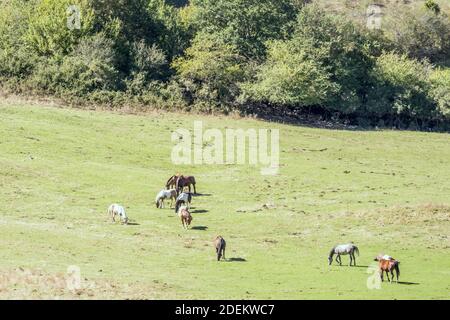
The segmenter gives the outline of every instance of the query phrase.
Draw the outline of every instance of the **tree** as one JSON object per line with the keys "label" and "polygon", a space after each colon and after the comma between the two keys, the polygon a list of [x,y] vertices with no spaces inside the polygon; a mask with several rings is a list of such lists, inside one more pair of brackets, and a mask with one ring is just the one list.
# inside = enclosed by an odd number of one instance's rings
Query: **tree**
{"label": "tree", "polygon": [[214,34],[199,33],[195,38],[191,47],[188,48],[184,57],[176,59],[172,65],[177,71],[177,76],[192,96],[194,103],[198,104],[201,103],[208,108],[218,107],[223,108],[234,104],[236,98],[239,94],[239,82],[243,81],[245,73],[245,59],[240,55],[236,46],[224,42],[220,35]]}
{"label": "tree", "polygon": [[331,74],[317,60],[311,59],[302,47],[297,46],[295,41],[286,42],[284,41],[277,41],[272,43],[269,47],[268,59],[261,67],[256,76],[256,81],[252,81],[242,85],[245,99],[255,102],[268,102],[274,104],[290,106],[309,106],[320,105],[327,101],[329,95],[338,91],[339,87],[330,80]]}
{"label": "tree", "polygon": [[[41,0],[33,11],[28,22],[29,24],[25,37],[27,42],[36,53],[45,56],[60,55],[62,56],[70,53],[83,37],[93,34],[93,12],[90,7],[87,0]],[[72,28],[67,24],[70,23],[69,14],[78,15],[79,12],[80,25]],[[69,7],[76,7],[76,12],[68,13]]]}
{"label": "tree", "polygon": [[292,23],[295,19],[298,8],[292,1],[288,0],[192,0],[191,5],[195,7],[193,21],[197,29],[207,33],[219,34],[224,41],[236,47],[240,55],[250,58],[260,59],[264,57],[266,48],[265,43],[268,40],[284,38],[288,36],[291,30]]}

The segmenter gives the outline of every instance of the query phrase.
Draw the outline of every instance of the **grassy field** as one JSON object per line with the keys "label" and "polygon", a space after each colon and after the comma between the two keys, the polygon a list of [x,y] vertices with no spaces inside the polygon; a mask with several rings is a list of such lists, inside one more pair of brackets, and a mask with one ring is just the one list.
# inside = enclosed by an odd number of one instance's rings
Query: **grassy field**
{"label": "grassy field", "polygon": [[[2,206],[0,221],[0,298],[131,298],[154,299],[162,298],[289,299],[448,299],[450,294],[450,136],[445,134],[385,131],[341,131],[281,125],[247,119],[162,113],[137,115],[67,109],[10,102],[0,102],[0,202]],[[247,165],[175,166],[171,163],[171,131],[180,127],[192,129],[193,121],[201,118],[206,128],[280,128],[281,168],[278,176],[261,176],[259,168]],[[154,198],[169,176],[177,172],[196,175],[200,196],[193,199],[193,228],[185,231],[172,210],[155,208]],[[383,283],[381,289],[368,289],[367,282],[373,257],[382,251],[401,261],[401,283]],[[361,252],[357,267],[327,265],[327,254],[334,244],[355,241]],[[127,226],[108,222],[106,214],[107,206],[115,201],[124,204],[133,223]],[[74,292],[65,289],[66,270],[73,264],[81,269],[83,288]],[[227,262],[216,262],[212,240],[219,233],[228,241]]]}

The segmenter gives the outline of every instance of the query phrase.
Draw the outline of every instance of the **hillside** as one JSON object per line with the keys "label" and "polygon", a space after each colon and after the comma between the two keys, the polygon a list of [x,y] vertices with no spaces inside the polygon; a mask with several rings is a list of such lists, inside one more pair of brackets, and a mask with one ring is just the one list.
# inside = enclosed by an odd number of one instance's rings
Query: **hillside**
{"label": "hillside", "polygon": [[[109,112],[60,109],[43,105],[2,101],[0,107],[0,198],[3,208],[0,220],[1,245],[0,276],[3,280],[0,290],[0,298],[104,298],[311,299],[321,298],[388,299],[447,299],[450,287],[448,266],[450,262],[450,165],[450,138],[448,134],[390,131],[338,131],[272,124],[255,120],[156,112],[145,116]],[[258,168],[245,165],[174,166],[171,162],[171,132],[178,128],[192,129],[194,120],[202,120],[206,128],[276,128],[280,130],[281,158],[279,176],[261,176]],[[172,209],[155,209],[154,198],[169,176],[177,172],[195,175],[200,196],[193,197],[193,227],[185,232]],[[374,274],[373,257],[382,251],[401,260],[401,283],[383,284],[382,290],[368,289],[367,280]],[[361,256],[357,257],[358,267],[327,266],[327,255],[333,244],[354,241],[360,248]],[[113,202],[125,204],[132,223],[126,226],[108,222],[106,207]],[[81,289],[74,292],[66,290],[64,277],[69,266],[79,267],[83,281]],[[217,263],[211,240],[219,233],[227,240],[227,261]]]}

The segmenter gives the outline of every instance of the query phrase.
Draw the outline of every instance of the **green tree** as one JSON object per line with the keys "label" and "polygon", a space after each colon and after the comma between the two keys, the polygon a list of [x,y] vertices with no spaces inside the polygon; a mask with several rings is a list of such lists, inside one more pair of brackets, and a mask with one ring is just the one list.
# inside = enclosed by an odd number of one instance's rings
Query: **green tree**
{"label": "green tree", "polygon": [[192,46],[187,49],[184,57],[176,59],[172,64],[176,71],[179,79],[186,88],[186,91],[190,93],[195,104],[207,109],[218,107],[223,109],[235,103],[235,99],[240,93],[239,86],[239,82],[243,81],[245,73],[245,59],[240,55],[236,46],[224,42],[220,36],[203,33],[199,33],[193,41]]}
{"label": "green tree", "polygon": [[[27,43],[40,55],[48,56],[57,55],[65,55],[71,52],[83,37],[93,33],[93,12],[90,7],[87,0],[41,0],[33,11],[29,20],[29,26],[27,30],[26,37]],[[71,12],[67,10],[72,6],[76,7],[80,14],[80,28],[70,28],[68,24]]]}
{"label": "green tree", "polygon": [[340,88],[330,80],[331,74],[316,60],[310,58],[303,48],[296,46],[295,41],[286,42],[280,41],[276,41],[269,46],[268,59],[261,67],[256,77],[256,81],[252,81],[242,85],[244,99],[256,102],[268,102],[273,104],[293,106],[307,106],[320,105],[327,101],[330,94],[334,94]]}
{"label": "green tree", "polygon": [[197,29],[207,33],[219,34],[224,41],[236,47],[240,54],[249,58],[260,58],[264,57],[266,48],[265,43],[267,40],[284,38],[288,36],[291,30],[292,23],[295,19],[297,11],[297,7],[291,0],[192,0],[191,5],[195,7],[193,21]]}

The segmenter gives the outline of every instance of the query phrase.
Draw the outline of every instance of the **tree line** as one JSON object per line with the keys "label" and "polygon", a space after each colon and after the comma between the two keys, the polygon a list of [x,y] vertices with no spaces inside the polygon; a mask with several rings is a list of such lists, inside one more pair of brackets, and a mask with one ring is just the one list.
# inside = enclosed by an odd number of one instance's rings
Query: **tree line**
{"label": "tree line", "polygon": [[[234,112],[267,116],[314,114],[322,117],[348,121],[363,126],[375,125],[404,128],[448,127],[450,117],[450,19],[434,0],[428,0],[419,9],[398,11],[394,19],[381,29],[369,30],[366,25],[339,14],[331,14],[315,1],[304,0],[21,0],[1,0],[0,23],[0,81],[2,90],[16,93],[53,95],[69,102],[103,104],[113,107],[126,104],[149,108],[196,110],[204,112]],[[68,26],[69,19],[78,19],[80,23],[75,29]],[[76,11],[67,10],[72,6]]]}

